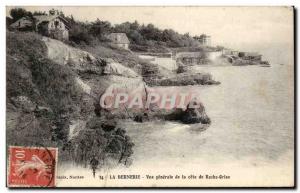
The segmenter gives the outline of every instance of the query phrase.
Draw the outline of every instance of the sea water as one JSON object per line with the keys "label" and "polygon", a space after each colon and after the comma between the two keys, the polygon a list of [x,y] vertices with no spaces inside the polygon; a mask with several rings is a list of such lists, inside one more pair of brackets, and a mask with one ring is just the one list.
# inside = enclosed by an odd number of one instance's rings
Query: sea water
{"label": "sea water", "polygon": [[[218,85],[177,87],[177,89],[191,89],[197,92],[212,122],[209,128],[204,131],[197,130],[195,127],[177,122],[159,121],[140,123],[129,121],[121,123],[136,146],[133,147],[132,165],[128,167],[120,165],[115,168],[97,171],[98,175],[108,176],[112,174],[128,174],[145,176],[169,175],[204,176],[204,180],[191,180],[187,181],[181,180],[135,181],[131,184],[126,180],[120,181],[108,180],[104,182],[91,178],[91,170],[82,168],[73,168],[60,173],[79,173],[86,176],[91,186],[141,186],[149,183],[160,186],[282,186],[293,184],[294,136],[294,81],[293,66],[287,65],[273,65],[269,67],[249,66],[197,67],[194,72],[208,72],[212,74],[214,79],[222,83]],[[79,186],[86,186],[87,181],[75,182]],[[72,181],[63,181],[58,185],[68,185]],[[222,180],[214,179],[217,176],[227,176]]]}

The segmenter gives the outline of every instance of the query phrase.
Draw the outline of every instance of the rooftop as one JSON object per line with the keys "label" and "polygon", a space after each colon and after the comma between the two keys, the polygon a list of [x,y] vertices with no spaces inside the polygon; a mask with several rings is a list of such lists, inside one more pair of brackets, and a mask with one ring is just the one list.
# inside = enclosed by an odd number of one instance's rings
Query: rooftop
{"label": "rooftop", "polygon": [[57,18],[58,18],[63,21],[68,28],[69,28],[68,21],[62,17],[58,15],[36,15],[38,16],[34,16],[34,18],[36,21],[36,25],[38,25],[43,22],[49,22]]}

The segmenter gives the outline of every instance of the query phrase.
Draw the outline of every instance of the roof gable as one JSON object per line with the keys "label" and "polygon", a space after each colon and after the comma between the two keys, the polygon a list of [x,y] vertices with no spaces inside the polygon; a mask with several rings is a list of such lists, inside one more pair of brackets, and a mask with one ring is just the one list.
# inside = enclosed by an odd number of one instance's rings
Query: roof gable
{"label": "roof gable", "polygon": [[17,27],[20,21],[21,22],[27,22],[32,24],[33,22],[33,20],[34,18],[35,22],[35,24],[36,26],[42,23],[47,23],[57,18],[61,20],[66,26],[66,27],[69,31],[70,27],[68,21],[62,17],[58,15],[36,15],[38,16],[33,16],[33,18],[25,17],[23,17],[18,20],[9,26],[13,27]]}
{"label": "roof gable", "polygon": [[32,25],[32,19],[28,17],[23,17],[19,19],[10,25],[12,27],[19,27],[19,22],[26,24],[25,23],[28,25]]}
{"label": "roof gable", "polygon": [[38,25],[42,23],[47,23],[57,18],[59,19],[66,25],[67,29],[71,29],[70,28],[68,21],[62,17],[58,15],[37,15],[39,16],[34,16],[34,18],[36,21],[36,25]]}

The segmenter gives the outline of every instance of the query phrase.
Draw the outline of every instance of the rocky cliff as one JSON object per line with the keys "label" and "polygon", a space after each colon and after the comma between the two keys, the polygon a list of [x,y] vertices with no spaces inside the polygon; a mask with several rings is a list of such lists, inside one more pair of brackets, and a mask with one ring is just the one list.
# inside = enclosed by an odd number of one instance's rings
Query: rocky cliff
{"label": "rocky cliff", "polygon": [[[127,163],[127,159],[132,153],[130,149],[133,145],[123,128],[117,128],[117,122],[121,119],[130,119],[140,122],[156,119],[160,119],[181,121],[190,124],[195,123],[210,124],[209,120],[202,105],[200,109],[183,111],[178,114],[177,109],[165,110],[154,107],[137,109],[123,107],[110,110],[104,109],[100,106],[99,101],[102,95],[119,89],[130,95],[137,93],[141,94],[143,102],[147,101],[148,94],[152,88],[147,86],[142,76],[134,70],[111,59],[103,58],[53,39],[42,37],[34,33],[7,32],[7,136],[9,145],[42,145],[62,148],[61,154],[67,160],[73,159],[80,163],[86,164],[91,156],[97,154],[103,159],[109,155],[119,162]],[[122,152],[124,146],[128,146],[128,152]]]}

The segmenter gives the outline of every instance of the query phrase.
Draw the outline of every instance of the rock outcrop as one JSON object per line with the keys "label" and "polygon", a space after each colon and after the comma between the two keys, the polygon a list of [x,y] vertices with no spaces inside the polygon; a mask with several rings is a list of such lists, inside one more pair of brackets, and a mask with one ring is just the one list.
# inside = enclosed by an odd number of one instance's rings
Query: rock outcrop
{"label": "rock outcrop", "polygon": [[[130,78],[137,76],[134,72],[125,68],[120,64],[114,62],[112,65],[104,59],[95,57],[89,53],[67,45],[62,42],[48,38],[42,37],[34,33],[8,32],[7,60],[7,102],[6,106],[7,116],[7,140],[9,145],[58,147],[61,161],[74,161],[80,164],[88,164],[92,155],[97,155],[99,159],[106,156],[113,155],[117,162],[127,164],[132,151],[131,148],[133,145],[123,128],[118,128],[111,123],[111,119],[106,119],[110,123],[103,122],[99,127],[92,124],[105,117],[98,114],[96,109],[99,102],[96,98],[100,96],[99,90],[104,90],[110,85],[114,83],[123,83],[124,86],[128,86],[132,83],[137,83],[138,78]],[[103,71],[106,66],[110,72],[106,75]],[[120,148],[114,149],[118,142]]]}
{"label": "rock outcrop", "polygon": [[43,36],[43,40],[47,46],[47,50],[48,58],[59,64],[63,65],[67,65],[81,74],[84,73],[103,75],[115,75],[134,78],[140,76],[136,72],[129,68],[124,66],[110,58],[101,58],[93,56],[92,54],[86,51],[69,46],[60,41],[44,37]]}
{"label": "rock outcrop", "polygon": [[147,113],[147,117],[143,116],[139,117],[138,122],[143,122],[141,121],[140,120],[148,120],[157,119],[162,119],[172,121],[179,121],[186,124],[199,124],[208,125],[212,122],[206,113],[204,105],[200,102],[194,99],[188,103],[186,109],[176,108],[169,110],[161,109],[157,109],[153,111],[151,111]]}
{"label": "rock outcrop", "polygon": [[57,63],[63,65],[67,65],[69,66],[80,73],[85,73],[85,72],[97,74],[102,74],[102,70],[101,65],[102,65],[106,62],[101,58],[97,58],[88,52],[67,45],[60,41],[45,37],[42,38],[44,39],[42,39],[47,47],[47,52],[48,58]]}
{"label": "rock outcrop", "polygon": [[[96,116],[104,117],[109,120],[112,119],[131,119],[138,122],[142,122],[157,119],[171,119],[183,122],[189,124],[196,123],[209,124],[210,120],[205,112],[204,106],[200,103],[198,108],[189,108],[192,104],[192,102],[185,111],[178,109],[167,109],[152,108],[148,109],[140,108],[125,108],[128,103],[124,104],[117,108],[105,109],[100,106],[100,99],[102,95],[115,93],[121,91],[131,97],[138,93],[142,96],[143,105],[147,99],[148,86],[144,82],[151,86],[175,86],[215,84],[219,84],[219,82],[213,80],[210,74],[201,73],[193,74],[187,73],[185,67],[179,74],[163,78],[158,69],[155,65],[144,65],[142,69],[143,78],[133,70],[111,59],[97,58],[88,52],[67,45],[59,41],[48,38],[43,38],[48,50],[48,57],[52,60],[62,65],[67,65],[77,72],[76,82],[85,95],[83,102],[89,105],[82,105],[81,114],[85,112],[84,118],[88,119],[93,116],[89,115],[93,110]],[[82,118],[75,118],[71,122],[69,129],[69,137],[73,138],[74,136],[78,135],[79,131],[86,127],[85,122],[82,122]],[[113,102],[106,100],[106,104]],[[87,110],[84,106],[88,106]]]}
{"label": "rock outcrop", "polygon": [[131,78],[139,77],[139,75],[134,71],[129,68],[122,65],[123,64],[118,63],[111,59],[107,59],[106,62],[106,63],[103,68],[103,74],[108,75],[116,75],[123,76]]}
{"label": "rock outcrop", "polygon": [[188,105],[186,110],[182,113],[181,120],[183,123],[190,124],[199,123],[206,124],[210,124],[211,122],[210,118],[206,114],[204,105],[200,102],[195,101],[197,100],[192,100]]}
{"label": "rock outcrop", "polygon": [[146,79],[146,83],[151,86],[178,86],[197,85],[217,85],[221,83],[212,79],[212,75],[208,73],[193,73],[195,74],[187,73],[180,73],[175,76],[167,78],[153,79]]}

